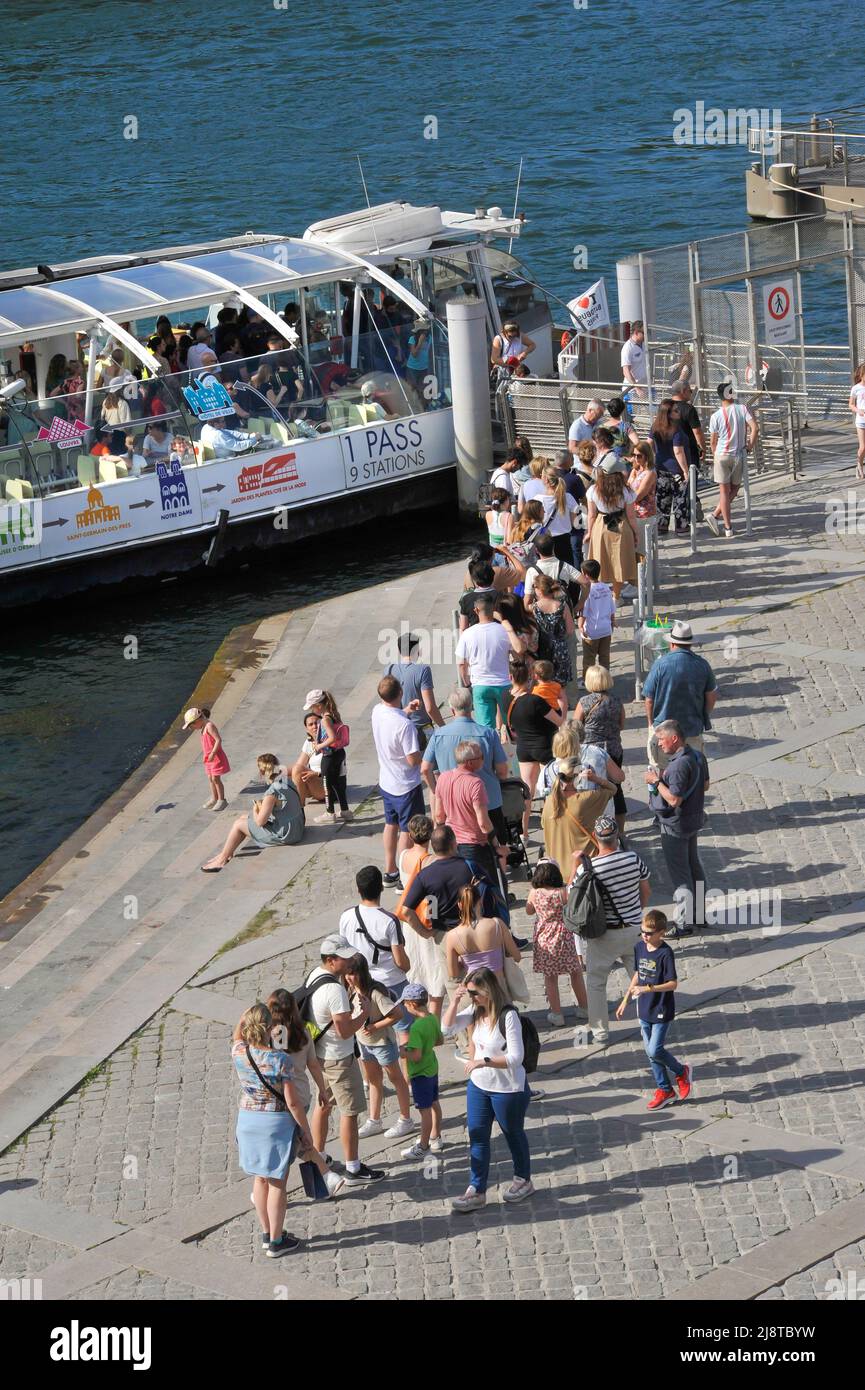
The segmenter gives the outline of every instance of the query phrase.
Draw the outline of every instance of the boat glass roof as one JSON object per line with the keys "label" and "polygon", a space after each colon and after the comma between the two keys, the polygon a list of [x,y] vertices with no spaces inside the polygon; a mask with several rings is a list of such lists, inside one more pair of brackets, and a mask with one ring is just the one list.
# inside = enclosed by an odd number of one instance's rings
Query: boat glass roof
{"label": "boat glass roof", "polygon": [[[9,290],[0,290],[0,341],[14,341],[28,335],[48,336],[46,330],[67,331],[85,326],[106,317],[129,319],[153,317],[161,309],[191,301],[216,300],[235,289],[276,288],[357,274],[357,260],[333,249],[317,247],[299,239],[284,238],[233,249],[121,267]],[[81,308],[65,304],[55,295],[67,295],[79,302]],[[218,277],[225,284],[209,282],[207,275]]]}

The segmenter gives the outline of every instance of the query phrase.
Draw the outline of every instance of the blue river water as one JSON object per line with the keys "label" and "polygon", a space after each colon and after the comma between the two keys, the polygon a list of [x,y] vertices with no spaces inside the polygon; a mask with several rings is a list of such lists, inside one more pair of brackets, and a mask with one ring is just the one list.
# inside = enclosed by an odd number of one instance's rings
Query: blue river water
{"label": "blue river water", "polygon": [[[519,206],[529,219],[518,250],[540,282],[565,300],[602,274],[615,286],[615,260],[626,253],[744,227],[745,149],[680,146],[673,141],[674,111],[695,106],[779,108],[786,125],[805,123],[811,107],[836,108],[851,99],[850,12],[834,0],[739,0],[735,6],[560,0],[501,0],[493,7],[457,0],[422,6],[379,0],[327,4],[276,0],[78,0],[45,6],[2,0],[4,141],[0,165],[0,267],[11,268],[259,231],[298,235],[315,220],[364,206],[356,155],[360,155],[372,203],[398,199],[464,210],[495,204],[512,210],[520,157],[524,160]],[[457,554],[466,539],[445,523],[432,547],[407,558],[398,531],[359,537],[338,569],[309,547],[280,561],[186,590],[182,582],[123,604],[95,597],[73,612],[45,616],[4,632],[0,714],[4,753],[0,800],[0,895],[16,884],[119,784],[173,719],[225,634],[234,624]],[[125,634],[139,635],[141,658],[122,660]],[[574,247],[586,247],[587,269],[573,270]]]}

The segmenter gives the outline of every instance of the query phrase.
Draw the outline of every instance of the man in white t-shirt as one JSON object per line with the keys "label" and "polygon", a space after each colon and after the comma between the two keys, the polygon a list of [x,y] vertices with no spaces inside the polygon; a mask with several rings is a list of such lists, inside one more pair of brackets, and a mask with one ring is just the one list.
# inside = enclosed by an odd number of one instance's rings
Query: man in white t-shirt
{"label": "man in white t-shirt", "polygon": [[[639,388],[646,387],[648,380],[646,353],[644,343],[644,326],[641,320],[634,320],[631,327],[631,334],[621,350],[621,367],[624,387],[630,386]],[[646,394],[643,390],[638,389],[634,394],[640,398]]]}
{"label": "man in white t-shirt", "polygon": [[383,847],[385,862],[384,883],[390,886],[400,885],[396,854],[412,847],[407,825],[413,816],[424,814],[425,809],[420,771],[421,753],[417,728],[409,717],[413,707],[419,708],[419,700],[411,701],[408,710],[402,707],[402,686],[395,676],[382,677],[378,685],[379,704],[372,711],[372,730],[379,763],[379,783],[384,809]]}
{"label": "man in white t-shirt", "polygon": [[[369,1013],[369,1005],[362,1005],[357,1016],[353,1017],[347,992],[342,980],[347,964],[357,952],[342,936],[329,936],[322,941],[320,948],[321,964],[311,971],[305,982],[305,988],[310,991],[307,1006],[301,1013],[321,1031],[315,1041],[315,1052],[321,1062],[329,1094],[340,1112],[339,1131],[346,1164],[345,1181],[350,1185],[379,1181],[385,1177],[384,1171],[371,1169],[358,1161],[358,1116],[366,1110],[362,1076],[355,1052],[355,1035],[365,1026]],[[325,1151],[330,1106],[316,1104],[311,1125],[314,1146],[320,1153]]]}
{"label": "man in white t-shirt", "polygon": [[512,475],[525,461],[522,450],[517,447],[510,451],[501,465],[493,471],[490,481],[489,488],[500,488],[507,492],[512,498],[517,494]]}
{"label": "man in white t-shirt", "polygon": [[[339,933],[358,953],[366,958],[373,981],[396,1001],[407,983],[407,973],[411,964],[404,942],[403,927],[398,918],[380,906],[384,880],[378,866],[369,865],[361,868],[355,876],[360,902],[343,912],[339,922]],[[417,1127],[409,1116],[410,1099],[406,1088],[401,1106],[402,1116],[384,1135],[390,1138],[403,1138]],[[398,1043],[404,1048],[413,1018],[403,1006],[399,1018],[394,1025]],[[359,1137],[364,1138],[382,1133],[384,1126],[381,1119],[369,1118],[360,1129]],[[388,1065],[381,1058],[374,1057],[381,1067]]]}
{"label": "man in white t-shirt", "polygon": [[502,722],[506,721],[511,685],[508,659],[511,648],[509,637],[503,626],[494,620],[495,600],[482,594],[474,601],[478,622],[462,633],[456,648],[456,656],[461,682],[473,691],[473,711],[476,722],[490,728],[496,728],[496,708],[502,712]]}
{"label": "man in white t-shirt", "polygon": [[589,401],[582,415],[577,418],[570,426],[568,437],[568,447],[571,454],[576,455],[580,443],[593,439],[594,430],[605,413],[605,405],[598,397]]}
{"label": "man in white t-shirt", "polygon": [[752,452],[758,433],[757,422],[745,406],[735,402],[732,382],[719,383],[717,391],[721,404],[712,416],[709,423],[714,480],[719,486],[719,501],[715,511],[706,517],[707,524],[715,535],[719,535],[719,522],[723,520],[726,539],[732,538],[731,505],[742,484],[746,453]]}

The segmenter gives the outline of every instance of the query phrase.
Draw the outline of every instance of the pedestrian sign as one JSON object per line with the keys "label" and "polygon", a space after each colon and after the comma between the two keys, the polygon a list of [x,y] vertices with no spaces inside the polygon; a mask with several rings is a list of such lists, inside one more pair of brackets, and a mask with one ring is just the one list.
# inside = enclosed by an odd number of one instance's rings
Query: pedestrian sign
{"label": "pedestrian sign", "polygon": [[794,310],[794,287],[792,279],[776,280],[764,284],[763,291],[764,315],[766,343],[771,345],[796,341],[796,322]]}

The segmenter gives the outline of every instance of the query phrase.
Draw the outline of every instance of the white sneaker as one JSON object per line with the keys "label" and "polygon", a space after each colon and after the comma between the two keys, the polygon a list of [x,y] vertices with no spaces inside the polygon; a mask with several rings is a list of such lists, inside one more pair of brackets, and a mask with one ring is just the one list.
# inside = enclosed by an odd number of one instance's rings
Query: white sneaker
{"label": "white sneaker", "polygon": [[212,799],[202,805],[201,809],[208,810],[213,810],[216,804],[216,802]]}
{"label": "white sneaker", "polygon": [[422,1146],[418,1140],[415,1143],[401,1151],[402,1156],[406,1158],[419,1159],[425,1158],[429,1154],[430,1150]]}
{"label": "white sneaker", "polygon": [[551,1026],[558,1027],[563,1026],[565,1021],[564,1016],[561,1012],[549,1011],[546,1016],[548,1022]]}
{"label": "white sneaker", "polygon": [[467,1212],[481,1208],[486,1205],[486,1195],[477,1193],[475,1187],[469,1186],[463,1196],[452,1199],[451,1206],[453,1210],[460,1212]]}
{"label": "white sneaker", "polygon": [[358,1129],[358,1138],[364,1138],[371,1137],[382,1133],[384,1128],[383,1122],[379,1119],[369,1119]]}
{"label": "white sneaker", "polygon": [[331,1198],[335,1197],[346,1185],[345,1180],[343,1176],[332,1172],[327,1172],[324,1176],[324,1180],[328,1193]]}
{"label": "white sneaker", "polygon": [[220,811],[226,808],[228,802],[224,799],[220,799],[213,804],[211,808],[214,812]]}
{"label": "white sneaker", "polygon": [[515,1179],[508,1190],[503,1193],[503,1201],[513,1203],[519,1202],[534,1194],[535,1190],[533,1185],[530,1180]]}
{"label": "white sneaker", "polygon": [[444,1143],[443,1138],[435,1138],[430,1140],[430,1151],[437,1154],[442,1152],[444,1148]]}
{"label": "white sneaker", "polygon": [[734,537],[734,533],[732,529],[726,528],[724,534],[726,539],[731,539]]}
{"label": "white sneaker", "polygon": [[336,823],[337,819],[336,813],[325,811],[313,818],[313,824],[328,824],[332,825]]}
{"label": "white sneaker", "polygon": [[718,537],[720,534],[719,519],[710,513],[705,515],[705,522],[714,536]]}
{"label": "white sneaker", "polygon": [[410,1117],[400,1117],[398,1121],[385,1131],[385,1137],[392,1138],[401,1138],[413,1132],[417,1127],[417,1122]]}

